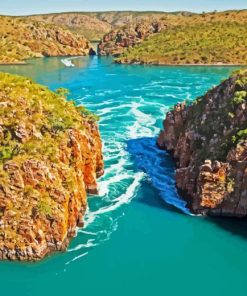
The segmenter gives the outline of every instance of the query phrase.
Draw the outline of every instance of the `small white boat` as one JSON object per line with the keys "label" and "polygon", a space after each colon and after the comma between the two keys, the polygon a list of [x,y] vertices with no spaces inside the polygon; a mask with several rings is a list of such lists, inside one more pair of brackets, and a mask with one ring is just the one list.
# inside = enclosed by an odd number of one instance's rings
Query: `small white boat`
{"label": "small white boat", "polygon": [[67,67],[75,67],[75,66],[70,59],[61,59],[61,62]]}

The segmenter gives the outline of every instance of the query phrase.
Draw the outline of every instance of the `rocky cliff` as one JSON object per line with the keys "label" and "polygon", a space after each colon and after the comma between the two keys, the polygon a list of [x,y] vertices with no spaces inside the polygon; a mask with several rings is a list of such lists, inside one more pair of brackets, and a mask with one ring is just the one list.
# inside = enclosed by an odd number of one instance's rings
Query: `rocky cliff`
{"label": "rocky cliff", "polygon": [[91,46],[88,40],[81,36],[73,33],[60,27],[43,23],[25,18],[5,17],[1,16],[0,19],[1,23],[0,32],[0,63],[2,64],[25,63],[26,59],[35,57],[54,56],[62,56],[85,55],[90,53]]}
{"label": "rocky cliff", "polygon": [[164,129],[160,134],[158,140],[158,144],[160,148],[169,150],[172,154],[177,163],[176,178],[177,186],[182,195],[188,202],[189,206],[194,213],[222,216],[243,217],[247,215],[247,96],[247,70],[242,70],[211,90],[204,96],[196,99],[193,104],[188,106],[184,103],[177,104],[171,112],[168,112],[164,123]]}
{"label": "rocky cliff", "polygon": [[97,190],[96,178],[103,174],[102,146],[99,131],[96,121],[97,117],[82,107],[76,107],[65,99],[65,90],[59,89],[55,94],[45,87],[36,84],[27,78],[0,73],[0,226],[0,259],[39,260],[50,252],[65,250],[70,240],[76,233],[77,226],[83,227],[83,218],[87,205],[87,193],[96,194]]}
{"label": "rocky cliff", "polygon": [[147,22],[143,21],[139,23],[131,23],[119,29],[114,30],[104,36],[102,40],[98,46],[98,55],[110,55],[117,56],[123,53],[126,48],[132,47],[140,43],[151,35],[158,33],[162,30],[163,26],[162,22],[155,21]]}
{"label": "rocky cliff", "polygon": [[126,50],[122,51],[122,55],[116,59],[116,63],[129,64],[143,64],[166,65],[182,65],[187,64],[204,65],[211,64],[218,65],[222,64],[247,65],[247,59],[246,51],[247,43],[247,9],[240,11],[234,11],[206,13],[191,15],[179,15],[162,17],[160,20],[165,29],[157,34],[152,34],[142,42],[136,43],[135,46],[131,46]]}

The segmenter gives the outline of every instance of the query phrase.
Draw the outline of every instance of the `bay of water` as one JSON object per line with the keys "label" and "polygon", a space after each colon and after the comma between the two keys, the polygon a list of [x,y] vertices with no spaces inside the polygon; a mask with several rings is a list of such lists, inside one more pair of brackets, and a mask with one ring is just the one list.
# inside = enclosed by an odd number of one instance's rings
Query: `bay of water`
{"label": "bay of water", "polygon": [[110,58],[84,57],[73,60],[75,68],[66,68],[62,63],[60,58],[47,58],[34,60],[24,66],[1,66],[0,70],[31,77],[36,81],[53,89],[64,87],[70,89],[69,99],[74,99],[77,104],[82,104],[100,116],[100,131],[104,143],[105,175],[99,180],[100,196],[89,197],[89,207],[85,218],[86,228],[78,230],[78,236],[72,240],[67,252],[53,255],[38,263],[0,262],[0,273],[1,295],[39,296],[44,295],[109,295],[176,295],[242,295],[246,292],[245,281],[247,274],[247,226],[245,221],[203,218],[190,215],[185,204],[177,194],[174,181],[174,164],[167,153],[157,149],[155,143],[166,112],[177,102],[185,99],[192,100],[228,76],[235,68],[225,67],[162,67],[115,65]]}

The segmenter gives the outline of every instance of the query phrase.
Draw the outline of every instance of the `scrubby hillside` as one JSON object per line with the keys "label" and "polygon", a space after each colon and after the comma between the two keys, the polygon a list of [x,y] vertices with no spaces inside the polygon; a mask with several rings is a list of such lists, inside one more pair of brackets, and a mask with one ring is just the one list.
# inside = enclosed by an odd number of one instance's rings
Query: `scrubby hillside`
{"label": "scrubby hillside", "polygon": [[204,96],[198,98],[192,105],[188,106],[183,103],[176,105],[172,111],[168,113],[164,122],[164,129],[161,133],[158,140],[158,144],[161,148],[170,150],[177,162],[176,179],[177,187],[189,203],[192,212],[213,215],[239,217],[247,216],[247,70],[242,70],[211,90]]}
{"label": "scrubby hillside", "polygon": [[120,63],[155,64],[247,64],[247,11],[232,11],[234,12],[212,13],[199,15],[164,17],[162,21],[164,29],[160,33],[150,37],[146,40],[137,46],[128,48],[119,59],[115,60]]}
{"label": "scrubby hillside", "polygon": [[74,236],[77,226],[83,226],[83,218],[87,203],[86,192],[97,194],[96,177],[103,174],[103,166],[100,136],[96,122],[97,117],[82,107],[75,107],[72,102],[67,102],[65,98],[65,90],[59,89],[55,94],[43,86],[36,84],[27,78],[0,73],[0,258],[4,259],[35,260],[42,259],[48,252],[63,250],[67,247],[70,238]]}
{"label": "scrubby hillside", "polygon": [[32,21],[25,18],[7,17],[1,16],[0,19],[1,24],[0,29],[0,63],[4,64],[13,63],[24,63],[27,58],[49,56],[85,55],[89,53],[90,49],[90,43],[83,37],[74,34],[69,31],[53,25],[44,24],[43,22]]}

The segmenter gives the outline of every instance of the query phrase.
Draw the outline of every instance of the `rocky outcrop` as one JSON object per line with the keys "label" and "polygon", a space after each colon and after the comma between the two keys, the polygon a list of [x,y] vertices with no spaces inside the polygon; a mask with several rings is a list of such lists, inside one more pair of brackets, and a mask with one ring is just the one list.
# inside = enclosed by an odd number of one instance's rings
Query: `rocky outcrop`
{"label": "rocky outcrop", "polygon": [[29,19],[6,17],[0,17],[1,24],[0,33],[0,46],[1,50],[0,55],[0,63],[4,64],[19,63],[24,63],[26,59],[34,57],[55,56],[64,56],[87,55],[91,51],[91,46],[88,40],[83,37],[57,26],[51,25],[36,21],[32,21]]}
{"label": "rocky outcrop", "polygon": [[98,46],[98,55],[109,55],[118,56],[123,53],[124,49],[129,47],[133,47],[140,43],[151,35],[155,34],[160,32],[164,26],[162,22],[154,21],[150,22],[131,23],[119,29],[114,30],[104,36],[102,40]]}
{"label": "rocky outcrop", "polygon": [[92,41],[93,40],[100,40],[104,34],[108,33],[112,28],[111,24],[106,21],[101,20],[96,17],[97,16],[92,14],[72,13],[57,13],[59,14],[37,15],[28,17],[29,19],[37,21],[41,21],[50,24],[56,25],[68,29],[74,33],[80,34],[84,36],[88,39]]}
{"label": "rocky outcrop", "polygon": [[[247,22],[247,10],[237,11],[200,14],[187,16],[183,15],[172,16],[163,17],[160,21],[164,24],[166,29],[157,34],[149,37],[139,44],[134,46],[129,46],[128,50],[121,51],[122,54],[115,59],[115,63],[124,64],[173,65],[242,65],[247,65],[246,49],[247,45],[247,32],[246,28]],[[110,47],[114,48],[112,44]]]}
{"label": "rocky outcrop", "polygon": [[158,146],[171,152],[177,164],[176,177],[177,188],[187,201],[189,206],[194,213],[222,216],[243,217],[247,215],[247,101],[247,72],[246,70],[234,75],[210,91],[204,96],[197,99],[192,104],[188,106],[184,103],[177,104],[171,112],[168,112],[164,123],[164,129],[160,134],[158,140]]}
{"label": "rocky outcrop", "polygon": [[76,107],[65,100],[63,90],[53,93],[25,78],[0,73],[0,103],[1,107],[0,126],[0,258],[15,260],[39,260],[51,252],[65,250],[71,238],[75,236],[77,227],[83,227],[83,218],[87,205],[87,194],[97,194],[97,185],[96,178],[103,174],[102,144],[95,116],[82,107]]}

